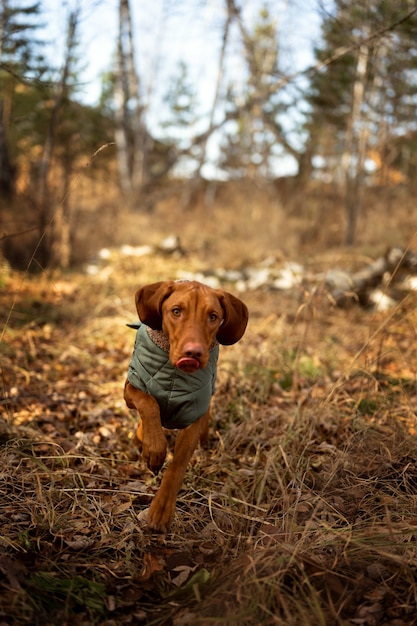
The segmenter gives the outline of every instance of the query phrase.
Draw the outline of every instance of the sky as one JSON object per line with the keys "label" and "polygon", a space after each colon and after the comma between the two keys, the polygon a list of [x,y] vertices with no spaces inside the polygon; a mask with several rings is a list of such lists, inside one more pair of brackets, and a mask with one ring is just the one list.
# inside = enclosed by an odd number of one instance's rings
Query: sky
{"label": "sky", "polygon": [[[147,104],[147,124],[156,135],[164,116],[163,94],[181,59],[187,64],[189,77],[198,94],[203,126],[213,100],[217,74],[217,66],[225,14],[225,0],[130,0],[133,21],[137,69],[140,77],[142,96]],[[42,0],[43,9],[45,50],[56,66],[62,66],[65,46],[66,27],[69,11],[81,5],[79,53],[81,58],[79,69],[82,81],[76,97],[85,104],[97,104],[101,89],[100,76],[112,67],[118,28],[118,0]],[[315,8],[318,0],[240,0],[239,5],[243,7],[244,20],[248,24],[253,23],[262,5],[268,5],[272,15],[276,17],[281,35],[281,57],[284,68],[292,74],[313,64],[312,47],[319,37],[319,19]],[[239,42],[232,39],[229,50],[228,69],[228,79],[244,88],[245,70]]]}

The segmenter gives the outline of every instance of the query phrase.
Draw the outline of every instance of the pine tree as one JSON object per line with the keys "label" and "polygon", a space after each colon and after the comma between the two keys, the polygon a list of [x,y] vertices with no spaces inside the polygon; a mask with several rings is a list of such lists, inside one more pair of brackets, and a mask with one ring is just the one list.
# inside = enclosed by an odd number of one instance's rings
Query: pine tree
{"label": "pine tree", "polygon": [[0,0],[0,7],[0,194],[9,195],[13,192],[14,185],[15,169],[9,143],[8,131],[10,127],[13,98],[17,83],[29,79],[38,79],[43,73],[45,69],[44,60],[40,51],[41,47],[34,35],[39,24],[37,20],[40,13],[40,2],[30,2],[23,0]]}

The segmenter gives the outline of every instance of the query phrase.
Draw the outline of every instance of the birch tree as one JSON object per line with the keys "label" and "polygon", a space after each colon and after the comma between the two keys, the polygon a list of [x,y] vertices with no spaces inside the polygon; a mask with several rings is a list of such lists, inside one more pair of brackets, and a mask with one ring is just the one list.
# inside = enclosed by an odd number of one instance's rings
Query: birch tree
{"label": "birch tree", "polygon": [[334,12],[324,12],[322,45],[316,49],[316,57],[322,68],[312,76],[309,100],[313,107],[309,123],[310,141],[316,156],[321,156],[325,171],[338,187],[344,200],[346,220],[345,243],[352,245],[355,241],[358,218],[361,206],[361,191],[366,183],[366,159],[371,149],[383,154],[387,145],[395,143],[399,138],[414,135],[417,112],[417,55],[415,45],[415,30],[417,26],[417,8],[407,0],[391,3],[380,0],[364,0],[354,3],[343,0],[335,0]]}
{"label": "birch tree", "polygon": [[340,164],[341,180],[344,197],[346,216],[347,220],[345,240],[347,245],[352,245],[355,239],[356,227],[361,198],[360,192],[363,181],[364,167],[366,152],[368,131],[364,123],[364,116],[363,107],[365,94],[367,71],[369,59],[369,49],[367,45],[360,45],[358,49],[353,87],[351,111],[348,117],[344,147]]}

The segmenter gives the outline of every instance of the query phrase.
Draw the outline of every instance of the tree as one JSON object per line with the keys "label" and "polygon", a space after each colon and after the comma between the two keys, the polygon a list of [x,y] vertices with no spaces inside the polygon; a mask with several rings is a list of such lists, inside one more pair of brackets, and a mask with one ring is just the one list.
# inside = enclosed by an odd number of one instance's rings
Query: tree
{"label": "tree", "polygon": [[241,11],[235,0],[226,0],[228,11],[240,34],[246,64],[247,74],[246,91],[239,93],[233,84],[229,85],[226,104],[227,118],[235,121],[227,124],[228,130],[222,145],[223,156],[220,165],[236,176],[248,175],[253,178],[259,176],[268,178],[274,176],[276,157],[284,153],[293,156],[301,169],[304,154],[293,146],[285,130],[284,119],[288,119],[287,113],[289,108],[296,109],[297,97],[290,90],[290,82],[280,69],[280,40],[277,20],[266,6],[262,7],[252,31],[246,26]]}
{"label": "tree", "polygon": [[139,86],[139,79],[135,64],[135,55],[131,12],[129,0],[119,0],[119,29],[117,45],[117,68],[115,78],[115,139],[117,148],[120,183],[122,191],[126,194],[130,194],[134,191],[138,193],[144,183],[147,146],[147,134],[144,121],[144,109],[142,105]]}
{"label": "tree", "polygon": [[173,76],[164,99],[168,109],[169,118],[162,125],[169,131],[178,133],[176,139],[180,141],[183,136],[183,131],[189,129],[196,121],[196,113],[197,95],[194,86],[189,78],[187,66],[184,61],[180,61],[177,70],[177,75]]}
{"label": "tree", "polygon": [[[7,258],[17,266],[26,268],[34,260],[39,266],[67,267],[73,259],[74,219],[72,208],[73,173],[82,168],[98,147],[112,138],[112,121],[93,108],[80,105],[75,100],[77,77],[78,49],[77,32],[79,15],[78,10],[68,13],[66,48],[62,67],[58,74],[53,67],[47,68],[42,64],[40,56],[29,57],[29,52],[36,50],[35,43],[31,46],[35,31],[25,30],[22,36],[22,56],[12,41],[15,31],[13,19],[21,27],[25,18],[16,10],[12,18],[8,12],[7,30],[9,37],[4,36],[4,49],[9,52],[3,56],[0,74],[0,98],[6,103],[7,117],[7,149],[15,173],[16,187],[13,197],[1,205],[4,221],[3,249]],[[4,197],[4,192],[0,197],[0,202]]]}
{"label": "tree", "polygon": [[17,84],[28,79],[36,80],[41,77],[45,69],[44,59],[39,52],[40,46],[34,35],[38,25],[36,19],[40,13],[40,1],[33,2],[13,0],[0,0],[0,7],[0,192],[4,195],[11,195],[14,189],[15,169],[9,143],[8,131],[10,124],[13,99]]}
{"label": "tree", "polygon": [[[71,91],[70,80],[74,58],[74,51],[77,39],[77,28],[79,16],[79,10],[69,12],[65,57],[60,79],[56,90],[39,170],[38,195],[38,205],[40,209],[40,215],[46,218],[47,222],[41,225],[46,229],[51,216],[52,209],[50,200],[48,196],[48,177],[56,144],[59,124],[63,109],[68,103]],[[71,254],[71,245],[70,241],[71,229],[70,206],[70,183],[72,171],[72,162],[67,151],[63,163],[63,185],[62,200],[58,203],[53,212],[53,218],[51,222],[51,238],[48,263],[55,267],[67,268],[70,264]]]}
{"label": "tree", "polygon": [[[277,25],[266,7],[262,8],[252,33],[245,26],[241,13],[234,0],[227,0],[229,14],[237,24],[241,37],[248,76],[245,93],[238,93],[232,84],[228,87],[226,108],[235,110],[234,122],[228,124],[229,129],[222,144],[223,158],[220,165],[236,176],[248,175],[251,179],[260,175],[265,177],[269,176],[271,152],[275,137],[265,117],[265,111],[269,110],[268,116],[273,118],[279,105],[271,100],[274,92],[273,77],[277,70],[279,51],[277,36]],[[243,101],[240,105],[239,100]]]}
{"label": "tree", "polygon": [[312,76],[309,100],[313,108],[308,126],[310,133],[309,143],[316,155],[321,157],[327,171],[339,186],[344,196],[346,219],[346,243],[351,245],[355,241],[356,226],[361,200],[361,193],[366,177],[365,162],[370,149],[383,153],[396,137],[414,134],[417,111],[417,52],[415,46],[415,30],[417,26],[417,8],[410,9],[410,3],[406,0],[393,3],[382,0],[364,0],[354,3],[343,0],[334,0],[334,11],[325,13],[322,27],[323,43],[315,51],[318,62],[324,66]]}

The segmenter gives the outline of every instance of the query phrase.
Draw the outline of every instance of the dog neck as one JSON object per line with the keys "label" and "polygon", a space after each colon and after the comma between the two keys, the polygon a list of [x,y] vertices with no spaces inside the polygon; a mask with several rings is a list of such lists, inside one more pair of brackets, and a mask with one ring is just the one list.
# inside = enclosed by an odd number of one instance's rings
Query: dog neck
{"label": "dog neck", "polygon": [[170,346],[169,338],[167,336],[162,330],[154,330],[147,326],[147,331],[150,338],[154,344],[166,352],[169,352]]}

